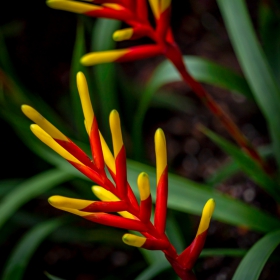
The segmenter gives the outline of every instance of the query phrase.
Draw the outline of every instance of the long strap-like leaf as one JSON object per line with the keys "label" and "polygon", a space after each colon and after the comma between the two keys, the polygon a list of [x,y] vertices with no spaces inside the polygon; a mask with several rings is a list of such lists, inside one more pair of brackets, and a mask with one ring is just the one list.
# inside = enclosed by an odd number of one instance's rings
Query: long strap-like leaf
{"label": "long strap-like leaf", "polygon": [[242,260],[237,269],[234,275],[233,280],[255,280],[259,279],[260,274],[265,264],[269,257],[277,246],[279,245],[280,241],[280,230],[278,230],[268,234],[258,241],[248,252]]}

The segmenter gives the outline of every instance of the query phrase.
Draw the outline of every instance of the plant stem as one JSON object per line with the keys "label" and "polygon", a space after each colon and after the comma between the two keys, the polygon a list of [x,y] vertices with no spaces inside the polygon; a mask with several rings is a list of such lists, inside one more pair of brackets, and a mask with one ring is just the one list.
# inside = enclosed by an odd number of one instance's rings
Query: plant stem
{"label": "plant stem", "polygon": [[259,154],[249,141],[243,134],[237,126],[229,116],[215,101],[207,91],[203,88],[201,84],[192,77],[187,70],[182,58],[182,54],[176,44],[168,44],[167,50],[165,54],[167,58],[171,61],[178,71],[183,79],[208,108],[219,120],[224,126],[228,132],[231,136],[237,143],[254,161],[258,163],[265,172],[270,175],[273,173],[265,161],[261,158]]}

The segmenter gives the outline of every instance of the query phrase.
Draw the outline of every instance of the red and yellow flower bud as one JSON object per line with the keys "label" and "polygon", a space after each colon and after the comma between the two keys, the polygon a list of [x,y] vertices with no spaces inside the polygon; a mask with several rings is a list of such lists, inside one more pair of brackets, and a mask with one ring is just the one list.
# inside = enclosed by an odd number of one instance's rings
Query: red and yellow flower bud
{"label": "red and yellow flower bud", "polygon": [[79,72],[77,75],[77,85],[80,98],[85,119],[85,124],[87,132],[89,136],[91,149],[94,161],[96,167],[99,171],[101,176],[105,177],[104,164],[104,160],[101,145],[99,133],[98,126],[93,110],[89,94],[87,82],[85,77],[83,73]]}
{"label": "red and yellow flower bud", "polygon": [[144,46],[140,46],[132,47],[127,49],[111,50],[109,51],[95,52],[84,55],[81,59],[81,63],[86,66],[90,66],[103,63],[116,62],[122,62],[147,58],[163,53],[161,52],[163,51],[161,46],[153,45],[142,45]]}
{"label": "red and yellow flower bud", "polygon": [[119,195],[122,199],[126,197],[127,195],[127,188],[126,159],[126,155],[125,148],[123,144],[121,128],[119,115],[117,111],[113,110],[110,114],[109,120],[112,138],[114,154],[115,159],[116,171],[116,179],[115,177],[116,183],[117,191]]}
{"label": "red and yellow flower bud", "polygon": [[197,233],[195,238],[189,247],[188,247],[179,255],[178,260],[183,266],[186,270],[191,270],[194,265],[195,262],[199,256],[204,246],[211,218],[215,208],[215,202],[213,199],[209,199],[206,203],[203,209],[201,218]]}
{"label": "red and yellow flower bud", "polygon": [[48,201],[51,205],[56,208],[61,209],[67,208],[79,210],[85,212],[113,212],[124,211],[127,207],[126,203],[122,201],[112,201],[108,202],[98,201],[92,201],[79,199],[75,199],[61,196],[51,196]]}
{"label": "red and yellow flower bud", "polygon": [[136,247],[139,247],[151,250],[165,250],[169,245],[168,241],[161,239],[154,239],[143,237],[138,236],[133,234],[125,234],[122,239],[125,244]]}
{"label": "red and yellow flower bud", "polygon": [[150,191],[150,187],[149,178],[147,174],[143,172],[139,174],[137,182],[138,187],[140,196],[140,206],[139,219],[143,221],[143,222],[147,222],[150,220],[152,205],[152,201]]}
{"label": "red and yellow flower bud", "polygon": [[156,200],[155,213],[155,218],[154,222],[155,226],[159,232],[163,234],[165,232],[166,218],[167,208],[168,186],[168,182],[167,159],[166,142],[164,134],[161,129],[157,129],[155,136],[155,144],[156,162],[157,184]]}

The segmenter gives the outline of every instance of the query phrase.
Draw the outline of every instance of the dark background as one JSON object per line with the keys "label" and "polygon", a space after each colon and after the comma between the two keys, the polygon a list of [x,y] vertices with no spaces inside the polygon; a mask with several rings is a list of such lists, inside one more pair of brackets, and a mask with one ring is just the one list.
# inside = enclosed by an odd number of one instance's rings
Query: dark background
{"label": "dark background", "polygon": [[[48,8],[44,1],[6,1],[1,6],[0,26],[5,30],[5,40],[14,69],[21,84],[31,92],[40,96],[60,114],[62,114],[61,102],[69,93],[69,76],[77,19],[77,15]],[[194,108],[185,114],[170,110],[153,108],[148,112],[145,123],[145,155],[147,163],[154,164],[153,137],[155,129],[159,126],[163,128],[167,137],[170,165],[173,172],[200,182],[205,180],[228,159],[219,149],[204,136],[196,130],[196,124],[202,123],[229,139],[228,135],[184,83],[177,83],[170,86],[172,91],[188,97]],[[43,243],[32,258],[24,279],[45,279],[42,270],[66,279],[90,280],[95,279],[132,279],[146,266],[143,258],[137,250],[124,245],[120,242],[123,231],[115,230],[107,243],[84,242],[80,236],[79,242],[69,244],[63,240],[63,231]],[[173,10],[171,23],[175,38],[183,53],[205,57],[241,72],[230,43],[217,6],[214,0],[190,1],[173,0]],[[248,138],[257,146],[269,143],[265,123],[254,103],[217,88],[205,86],[222,107],[230,114]],[[5,137],[1,137],[2,153],[5,163],[1,178],[27,178],[49,168],[48,164],[40,160],[28,150],[5,120],[0,120],[2,132]],[[225,247],[249,248],[261,236],[243,229],[228,226],[213,221],[205,247]],[[238,175],[220,186],[221,190],[237,198],[275,212],[276,206],[271,199],[243,175]],[[196,268],[199,279],[230,279],[241,259],[225,257],[213,257],[199,260]],[[119,66],[128,78],[138,83],[146,82],[152,70],[163,58],[159,57],[141,62],[124,63]],[[46,201],[46,196],[35,200],[24,206],[23,213],[34,212],[43,218],[59,215],[57,210],[51,208]],[[27,228],[23,221],[22,227],[15,231],[3,245],[2,264],[21,235]],[[257,9],[258,1],[247,1],[250,13],[257,31]],[[275,266],[269,265],[263,273],[262,279],[278,279]],[[89,232],[93,230],[103,230],[104,228],[76,219],[77,227],[88,228]],[[189,225],[195,225],[191,233],[186,231],[186,238],[190,239],[197,223],[197,217],[190,217]],[[167,272],[164,276],[160,275],[158,279],[174,279],[172,273]],[[186,216],[171,212],[178,221]]]}

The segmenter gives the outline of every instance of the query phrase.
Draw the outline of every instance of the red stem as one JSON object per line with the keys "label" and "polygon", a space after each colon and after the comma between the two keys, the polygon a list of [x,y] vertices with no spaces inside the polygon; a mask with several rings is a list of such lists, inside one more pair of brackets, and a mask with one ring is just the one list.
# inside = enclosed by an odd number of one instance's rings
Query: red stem
{"label": "red stem", "polygon": [[264,171],[268,174],[272,173],[269,167],[259,154],[254,148],[248,140],[242,133],[237,126],[228,115],[213,99],[206,90],[202,87],[200,83],[195,80],[188,72],[182,58],[182,54],[176,44],[168,44],[165,55],[173,64],[176,67],[182,78],[190,87],[208,108],[219,120],[224,126],[228,132],[232,137],[238,144],[253,160],[259,164]]}

